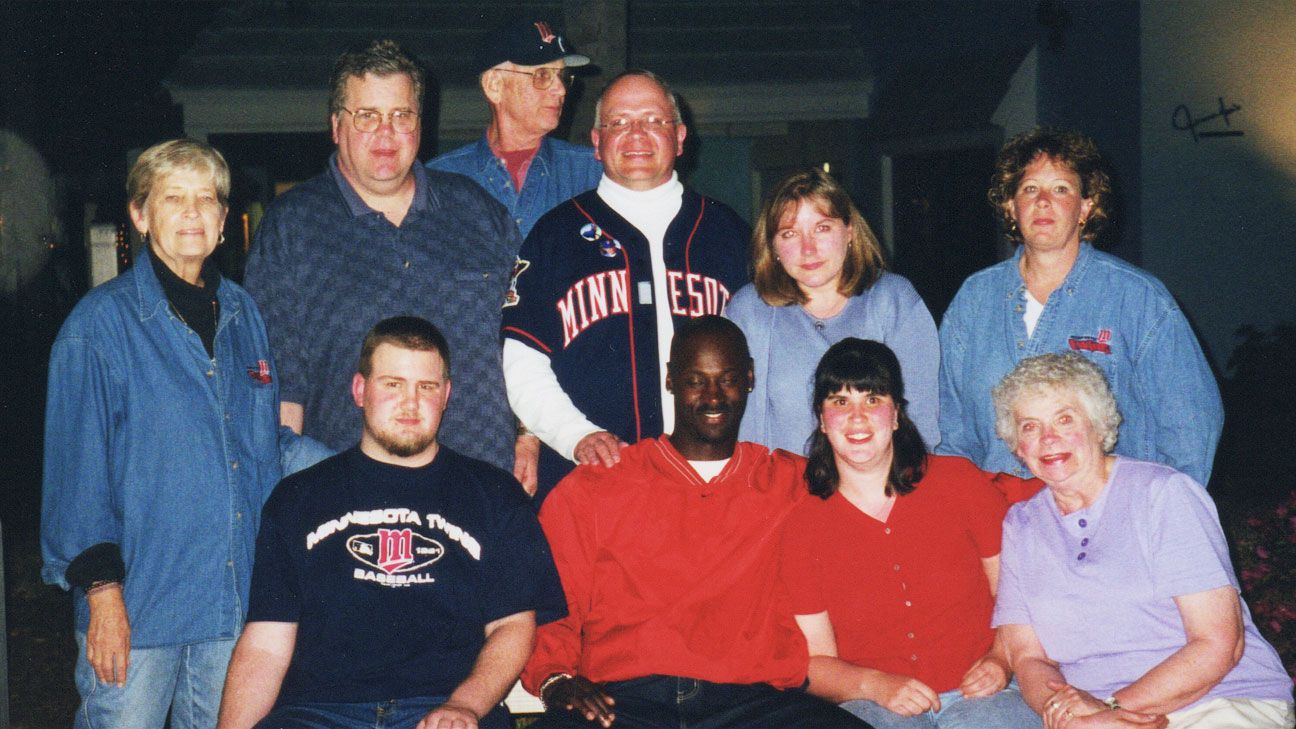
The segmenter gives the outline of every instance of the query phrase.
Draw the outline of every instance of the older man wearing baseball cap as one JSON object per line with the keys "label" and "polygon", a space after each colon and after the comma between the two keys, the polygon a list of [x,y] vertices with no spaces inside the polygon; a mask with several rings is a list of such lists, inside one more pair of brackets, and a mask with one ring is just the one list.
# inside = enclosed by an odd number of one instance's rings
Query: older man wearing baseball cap
{"label": "older man wearing baseball cap", "polygon": [[491,109],[491,120],[483,139],[437,157],[427,164],[434,169],[459,173],[473,179],[508,209],[524,238],[541,215],[563,201],[597,186],[603,170],[590,147],[575,145],[545,136],[557,127],[572,78],[571,69],[589,64],[590,58],[573,52],[572,45],[543,19],[525,19],[508,24],[489,35],[476,56],[481,88]]}

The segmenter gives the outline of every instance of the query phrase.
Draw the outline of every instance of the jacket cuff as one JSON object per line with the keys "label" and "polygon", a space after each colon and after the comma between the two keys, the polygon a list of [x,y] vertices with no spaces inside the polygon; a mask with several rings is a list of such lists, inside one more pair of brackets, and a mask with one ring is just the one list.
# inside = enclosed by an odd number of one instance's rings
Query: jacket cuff
{"label": "jacket cuff", "polygon": [[559,673],[566,673],[573,676],[577,673],[574,666],[565,666],[551,659],[533,665],[528,664],[519,678],[524,688],[530,693],[539,697],[541,684],[552,675]]}
{"label": "jacket cuff", "polygon": [[119,582],[125,579],[125,570],[124,563],[119,545],[107,541],[89,547],[71,561],[66,569],[65,578],[71,586],[85,590],[97,582]]}

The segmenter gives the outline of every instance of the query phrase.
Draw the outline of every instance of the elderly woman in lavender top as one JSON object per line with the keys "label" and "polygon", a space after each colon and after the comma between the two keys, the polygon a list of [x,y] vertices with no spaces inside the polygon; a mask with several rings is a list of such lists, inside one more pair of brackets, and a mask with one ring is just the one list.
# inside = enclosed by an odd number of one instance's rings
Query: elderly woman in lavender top
{"label": "elderly woman in lavender top", "polygon": [[999,586],[993,622],[1000,631],[1026,702],[1042,715],[1046,729],[1090,727],[1168,727],[1172,729],[1285,729],[1293,726],[1292,684],[1272,647],[1259,635],[1241,598],[1214,504],[1201,486],[1172,467],[1111,455],[1121,418],[1100,368],[1076,353],[1042,355],[1022,360],[993,390],[997,434],[1048,488],[1010,510],[1004,522]]}
{"label": "elderly woman in lavender top", "polygon": [[777,185],[761,208],[752,237],[753,283],[738,291],[724,311],[743,330],[753,356],[756,381],[741,425],[740,438],[802,454],[807,453],[807,435],[818,428],[809,407],[816,365],[831,345],[848,337],[880,341],[896,352],[909,395],[908,412],[929,451],[939,443],[938,380],[940,349],[935,324],[926,306],[907,279],[885,271],[882,252],[876,238],[844,189],[826,172],[813,169],[792,174]]}

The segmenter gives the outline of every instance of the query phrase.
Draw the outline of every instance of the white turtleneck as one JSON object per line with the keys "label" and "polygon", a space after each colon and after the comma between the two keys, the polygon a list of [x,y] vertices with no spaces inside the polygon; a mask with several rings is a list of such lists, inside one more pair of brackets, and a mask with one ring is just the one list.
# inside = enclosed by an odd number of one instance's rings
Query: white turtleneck
{"label": "white turtleneck", "polygon": [[[591,422],[574,404],[558,382],[548,357],[541,352],[513,339],[505,339],[503,347],[503,367],[510,406],[524,426],[565,458],[573,461],[575,447],[585,436],[605,429]],[[667,279],[664,258],[664,237],[667,229],[682,207],[683,187],[673,172],[671,180],[648,191],[636,191],[617,184],[604,175],[597,189],[597,195],[611,208],[642,233],[648,242],[652,272],[652,297],[658,333],[659,373],[664,433],[672,433],[674,424],[673,398],[665,387],[665,377],[673,326],[666,289]],[[641,294],[637,290],[632,293],[638,303]]]}
{"label": "white turtleneck", "polygon": [[661,394],[663,433],[672,433],[674,423],[673,397],[665,388],[667,362],[673,334],[673,322],[667,291],[667,276],[664,258],[664,235],[681,208],[684,188],[673,171],[667,183],[646,191],[635,191],[615,183],[605,175],[598,186],[598,195],[616,212],[629,222],[645,236],[649,246],[653,288],[653,300],[658,336],[659,385]]}

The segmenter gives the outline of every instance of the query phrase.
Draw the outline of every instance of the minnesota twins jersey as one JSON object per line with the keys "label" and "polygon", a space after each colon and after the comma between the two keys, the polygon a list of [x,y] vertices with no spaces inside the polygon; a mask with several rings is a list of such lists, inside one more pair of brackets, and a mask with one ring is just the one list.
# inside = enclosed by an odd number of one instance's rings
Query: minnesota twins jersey
{"label": "minnesota twins jersey", "polygon": [[[539,220],[523,244],[506,299],[503,320],[504,335],[545,353],[563,390],[590,421],[630,443],[663,434],[659,359],[669,355],[659,351],[649,244],[643,234],[613,210],[592,190],[556,207]],[[692,317],[721,313],[730,296],[746,283],[750,228],[728,206],[685,189],[680,210],[667,229],[664,242],[667,298],[675,327]],[[541,461],[539,499],[573,466],[545,446]]]}
{"label": "minnesota twins jersey", "polygon": [[298,625],[295,650],[279,696],[279,703],[322,701],[351,703],[426,696],[448,696],[469,673],[484,643],[485,624],[519,612],[535,610],[540,623],[565,615],[565,601],[547,544],[521,487],[507,473],[442,446],[432,464],[419,468],[405,468],[375,461],[355,447],[282,481],[265,506],[252,579],[248,621],[292,622]]}

